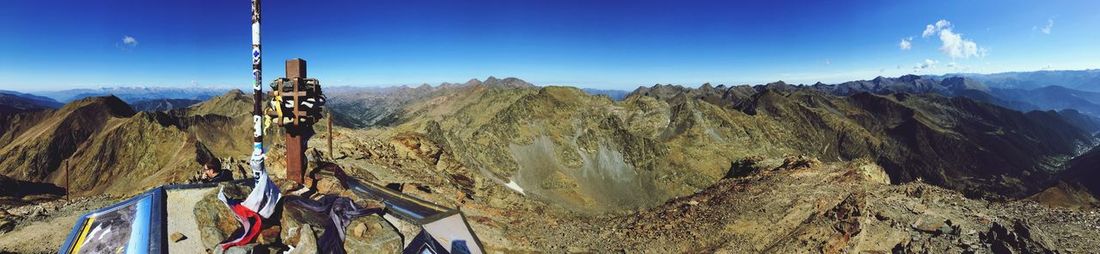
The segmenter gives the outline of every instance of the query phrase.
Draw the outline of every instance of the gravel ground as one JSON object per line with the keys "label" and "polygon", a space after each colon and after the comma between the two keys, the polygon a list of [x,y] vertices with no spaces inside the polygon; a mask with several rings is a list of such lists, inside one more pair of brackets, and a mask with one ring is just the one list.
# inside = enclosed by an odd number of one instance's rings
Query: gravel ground
{"label": "gravel ground", "polygon": [[[194,214],[195,205],[204,197],[217,190],[217,186],[208,188],[177,190],[171,190],[167,192],[167,203],[172,205],[167,206],[168,219],[167,232],[169,235],[169,249],[177,253],[176,250],[194,250],[190,253],[205,253],[205,248],[202,242],[196,220]],[[182,233],[186,238],[178,242],[172,240],[170,236],[176,233]]]}

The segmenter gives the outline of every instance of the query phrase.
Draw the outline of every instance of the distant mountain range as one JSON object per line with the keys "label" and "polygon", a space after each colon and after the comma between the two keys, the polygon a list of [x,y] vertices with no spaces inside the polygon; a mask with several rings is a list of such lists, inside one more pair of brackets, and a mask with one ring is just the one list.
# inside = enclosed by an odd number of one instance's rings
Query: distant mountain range
{"label": "distant mountain range", "polygon": [[197,88],[193,87],[183,88],[155,87],[116,87],[112,88],[88,89],[76,89],[55,91],[41,92],[37,95],[48,97],[60,102],[68,102],[94,96],[103,96],[112,95],[128,103],[134,103],[142,101],[168,99],[206,100],[225,93],[230,89],[222,88]]}
{"label": "distant mountain range", "polygon": [[11,91],[0,90],[0,113],[6,114],[43,109],[59,108],[62,104],[50,98],[29,94]]}
{"label": "distant mountain range", "polygon": [[951,97],[964,97],[1021,111],[1044,110],[1074,110],[1093,117],[1100,117],[1100,93],[1077,90],[1060,86],[1047,86],[1036,88],[1010,88],[990,86],[974,78],[955,76],[945,77],[907,75],[896,78],[877,77],[871,80],[850,81],[838,84],[826,84],[818,83],[811,86],[815,89],[838,95],[849,95],[861,92],[866,92],[885,95],[897,93],[920,94],[935,94]]}
{"label": "distant mountain range", "polygon": [[177,109],[186,108],[202,102],[201,100],[183,99],[154,99],[152,100],[146,100],[134,102],[131,106],[138,111],[167,111]]}
{"label": "distant mountain range", "polygon": [[625,99],[627,95],[629,95],[630,91],[619,90],[607,89],[600,89],[584,88],[583,91],[591,95],[605,95],[609,97],[613,100],[619,101]]}
{"label": "distant mountain range", "polygon": [[409,103],[438,95],[442,91],[454,90],[455,88],[470,87],[485,89],[492,88],[531,88],[536,86],[532,84],[517,78],[510,78],[500,79],[490,76],[483,81],[476,79],[472,79],[464,83],[443,83],[437,86],[425,84],[415,87],[404,86],[379,88],[375,87],[342,87],[326,88],[326,93],[328,97],[328,107],[340,110],[334,110],[334,123],[341,126],[357,128],[362,128],[374,126],[387,126],[401,121],[402,111]]}
{"label": "distant mountain range", "polygon": [[976,74],[968,73],[948,74],[939,77],[946,77],[957,76],[971,78],[979,81],[992,88],[1023,89],[1027,90],[1051,86],[1060,86],[1072,89],[1078,90],[1100,92],[1100,69],[1095,69],[1091,70],[1057,70],[1025,72],[1011,72],[988,74]]}

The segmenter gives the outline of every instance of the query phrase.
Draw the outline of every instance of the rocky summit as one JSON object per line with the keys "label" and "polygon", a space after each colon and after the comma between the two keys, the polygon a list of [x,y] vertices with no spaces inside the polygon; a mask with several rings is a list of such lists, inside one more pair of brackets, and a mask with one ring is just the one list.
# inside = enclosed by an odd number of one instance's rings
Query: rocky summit
{"label": "rocky summit", "polygon": [[[758,85],[704,85],[696,87],[662,84],[639,88],[616,99],[567,86],[537,86],[517,78],[385,88],[331,87],[328,107],[336,125],[332,130],[318,124],[309,146],[310,169],[306,181],[313,195],[346,196],[367,209],[385,205],[353,194],[328,168],[339,167],[348,175],[444,207],[459,208],[489,253],[551,252],[886,253],[1089,253],[1100,249],[1100,221],[1097,180],[1097,120],[1089,113],[1072,109],[1023,111],[975,78],[906,76],[836,84],[794,85],[782,81]],[[44,230],[67,231],[79,214],[159,185],[189,182],[206,161],[216,160],[240,179],[245,177],[250,150],[252,97],[236,90],[189,106],[138,110],[114,96],[84,98],[59,107],[23,110],[0,119],[0,183],[19,189],[0,189],[0,251],[31,252],[53,251],[65,235],[36,233]],[[174,197],[168,213],[194,216],[194,232],[173,232],[170,245],[210,251],[236,228],[230,211],[216,199],[216,189],[195,189]],[[254,243],[226,251],[315,251],[328,220],[284,205]],[[349,252],[396,252],[416,235],[418,227],[371,215],[349,221],[343,246]],[[284,175],[282,134],[274,127],[269,132],[268,170],[284,190],[292,189]],[[243,195],[249,189],[222,183],[231,197]],[[29,238],[48,238],[50,246],[26,247]],[[329,151],[326,138],[334,139]]]}

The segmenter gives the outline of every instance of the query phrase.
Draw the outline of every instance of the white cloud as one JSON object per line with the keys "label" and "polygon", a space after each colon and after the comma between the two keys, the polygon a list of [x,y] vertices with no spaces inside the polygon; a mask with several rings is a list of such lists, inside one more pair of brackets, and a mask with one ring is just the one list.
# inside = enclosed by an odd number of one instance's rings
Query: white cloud
{"label": "white cloud", "polygon": [[824,63],[827,65],[831,65],[831,61],[829,59],[825,59]]}
{"label": "white cloud", "polygon": [[124,35],[122,39],[122,45],[126,46],[127,47],[134,47],[138,45],[138,41],[133,37],[128,35]]}
{"label": "white cloud", "polygon": [[926,59],[922,62],[917,64],[914,68],[916,70],[920,70],[924,69],[933,68],[938,62],[934,60],[928,59]]}
{"label": "white cloud", "polygon": [[911,49],[911,43],[912,37],[902,38],[898,45],[901,50],[907,50]]}
{"label": "white cloud", "polygon": [[921,37],[928,37],[938,33],[942,45],[939,50],[953,59],[976,57],[983,57],[988,53],[987,49],[980,47],[972,40],[963,38],[961,33],[956,33],[952,24],[946,20],[942,19],[932,24],[927,25]]}
{"label": "white cloud", "polygon": [[936,33],[946,29],[950,29],[952,25],[949,21],[942,19],[932,24],[926,25],[925,29],[922,33],[922,38],[926,38],[936,34]]}
{"label": "white cloud", "polygon": [[1053,19],[1048,19],[1047,25],[1040,29],[1041,32],[1049,35],[1054,24],[1054,23]]}
{"label": "white cloud", "polygon": [[922,33],[922,38],[926,38],[930,36],[935,34],[936,30],[934,26],[932,25],[927,25],[925,29]]}
{"label": "white cloud", "polygon": [[942,45],[939,50],[953,59],[963,58],[964,59],[972,57],[984,57],[986,53],[985,49],[978,46],[974,41],[962,38],[962,34],[955,33],[949,28],[940,31],[940,38]]}
{"label": "white cloud", "polygon": [[949,21],[942,19],[935,23],[935,26],[937,30],[941,30],[947,28],[948,28],[952,25],[951,24]]}

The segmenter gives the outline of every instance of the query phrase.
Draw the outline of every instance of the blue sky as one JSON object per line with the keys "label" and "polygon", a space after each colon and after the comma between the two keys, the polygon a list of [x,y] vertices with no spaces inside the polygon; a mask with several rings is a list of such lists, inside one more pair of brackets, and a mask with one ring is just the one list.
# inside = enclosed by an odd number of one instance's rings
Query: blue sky
{"label": "blue sky", "polygon": [[[465,81],[471,78],[515,76],[540,85],[560,84],[596,88],[628,89],[656,83],[674,83],[695,86],[705,82],[720,84],[760,83],[780,80],[797,83],[832,82],[916,73],[925,74],[1100,68],[1100,1],[849,1],[842,3],[807,1],[759,1],[741,4],[730,1],[315,1],[268,0],[264,2],[263,31],[265,83],[282,74],[283,60],[297,56],[308,60],[310,75],[329,85],[383,86]],[[0,89],[30,91],[123,86],[159,86],[248,87],[250,83],[249,0],[145,1],[14,1],[0,10]]]}

